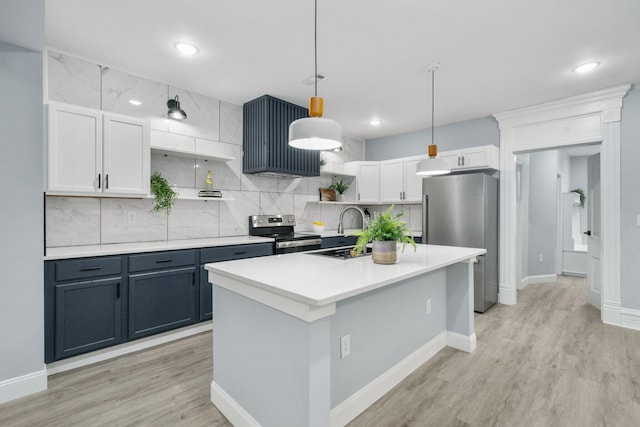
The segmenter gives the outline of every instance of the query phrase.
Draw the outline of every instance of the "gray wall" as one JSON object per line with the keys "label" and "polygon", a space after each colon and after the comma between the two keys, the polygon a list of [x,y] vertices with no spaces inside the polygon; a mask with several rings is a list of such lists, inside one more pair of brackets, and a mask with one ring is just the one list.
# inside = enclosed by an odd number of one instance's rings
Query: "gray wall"
{"label": "gray wall", "polygon": [[[486,145],[494,145],[499,146],[499,131],[497,121],[492,117],[487,117],[436,127],[434,131],[434,138],[439,150],[444,151]],[[417,155],[426,154],[427,147],[431,142],[431,128],[418,131],[374,139],[366,140],[366,160],[377,161]]]}
{"label": "gray wall", "polygon": [[[529,154],[530,165],[529,184],[528,249],[527,276],[534,276],[555,274],[556,224],[556,184],[558,164],[558,152],[555,150],[532,153]],[[543,255],[543,262],[539,262],[539,254]]]}
{"label": "gray wall", "polygon": [[[42,48],[44,37],[44,2],[40,1],[3,3],[3,12],[0,16],[0,107],[0,180],[3,184],[2,207],[0,211],[0,263],[2,296],[0,304],[0,382],[44,371],[43,300],[43,124],[42,53],[16,46],[22,42],[31,48]],[[13,44],[3,43],[9,38]],[[4,391],[0,389],[0,403]],[[23,38],[21,28],[26,31]]]}
{"label": "gray wall", "polygon": [[621,127],[621,218],[620,224],[621,230],[621,302],[623,307],[640,310],[640,277],[637,271],[637,266],[640,259],[640,230],[637,226],[637,217],[640,213],[640,191],[638,187],[640,180],[640,169],[638,165],[640,158],[640,90],[636,85],[623,100]]}

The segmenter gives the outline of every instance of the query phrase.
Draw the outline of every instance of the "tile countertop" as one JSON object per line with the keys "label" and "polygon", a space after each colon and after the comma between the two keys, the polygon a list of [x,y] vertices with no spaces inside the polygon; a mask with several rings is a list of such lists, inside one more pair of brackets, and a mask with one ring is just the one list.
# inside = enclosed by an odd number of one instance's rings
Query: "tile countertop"
{"label": "tile countertop", "polygon": [[312,306],[324,306],[357,295],[460,262],[474,258],[485,253],[485,249],[429,245],[418,245],[415,252],[410,249],[398,253],[398,263],[391,265],[382,265],[373,263],[370,255],[344,260],[315,255],[311,252],[304,252],[206,264],[205,268],[210,272],[209,281],[221,280],[221,276],[246,285],[244,294],[240,289],[234,288],[237,292],[256,300],[261,301],[269,296],[264,291],[282,296],[291,300]]}
{"label": "tile countertop", "polygon": [[232,236],[228,237],[197,239],[192,239],[165,241],[143,242],[112,244],[79,246],[47,248],[44,260],[52,260],[89,257],[111,255],[185,249],[248,244],[268,242],[273,242],[273,238],[267,238],[251,236]]}

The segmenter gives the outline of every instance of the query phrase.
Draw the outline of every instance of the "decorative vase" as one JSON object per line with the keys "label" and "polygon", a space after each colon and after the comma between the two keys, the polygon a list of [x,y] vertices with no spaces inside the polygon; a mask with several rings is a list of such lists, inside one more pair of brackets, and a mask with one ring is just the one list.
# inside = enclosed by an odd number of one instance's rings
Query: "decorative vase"
{"label": "decorative vase", "polygon": [[341,193],[337,193],[336,196],[336,201],[341,202],[343,201],[343,194]]}
{"label": "decorative vase", "polygon": [[395,264],[397,261],[397,246],[396,241],[391,240],[387,241],[373,241],[372,254],[372,258],[375,263],[382,264]]}

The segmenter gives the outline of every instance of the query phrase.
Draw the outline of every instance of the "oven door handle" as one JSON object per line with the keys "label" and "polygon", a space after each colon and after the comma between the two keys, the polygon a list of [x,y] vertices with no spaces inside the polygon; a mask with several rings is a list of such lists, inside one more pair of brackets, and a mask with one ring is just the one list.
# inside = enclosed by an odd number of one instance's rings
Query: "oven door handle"
{"label": "oven door handle", "polygon": [[303,240],[276,242],[276,248],[279,249],[298,247],[310,246],[315,245],[319,245],[322,243],[322,239],[305,239]]}

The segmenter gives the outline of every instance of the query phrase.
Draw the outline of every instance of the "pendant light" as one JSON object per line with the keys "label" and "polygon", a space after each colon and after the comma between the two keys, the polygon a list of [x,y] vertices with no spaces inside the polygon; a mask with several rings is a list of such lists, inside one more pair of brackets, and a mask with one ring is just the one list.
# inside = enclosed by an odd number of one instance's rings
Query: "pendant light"
{"label": "pendant light", "polygon": [[310,150],[330,150],[342,147],[342,128],[337,122],[322,117],[323,113],[323,98],[317,96],[318,75],[317,66],[317,0],[315,0],[314,20],[314,60],[315,72],[314,76],[315,96],[311,97],[309,101],[309,117],[299,119],[291,123],[289,127],[289,145],[296,148]]}
{"label": "pendant light", "polygon": [[434,139],[434,109],[435,103],[434,99],[435,97],[434,93],[435,83],[435,71],[439,68],[440,64],[430,66],[428,70],[431,74],[432,91],[432,95],[431,99],[432,103],[431,114],[431,143],[428,147],[428,152],[429,158],[420,161],[416,167],[416,174],[423,176],[431,176],[447,174],[451,172],[450,168],[446,162],[442,159],[437,157],[437,146]]}

